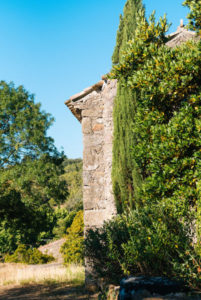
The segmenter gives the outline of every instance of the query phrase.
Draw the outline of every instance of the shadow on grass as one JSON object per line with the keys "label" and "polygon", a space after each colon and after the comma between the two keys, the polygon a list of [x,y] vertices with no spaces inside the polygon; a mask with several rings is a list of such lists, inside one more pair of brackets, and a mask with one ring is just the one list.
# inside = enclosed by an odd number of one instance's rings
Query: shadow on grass
{"label": "shadow on grass", "polygon": [[78,300],[97,299],[97,295],[93,295],[88,293],[82,285],[76,286],[69,285],[65,284],[30,284],[32,285],[14,286],[0,287],[0,300],[37,300],[41,299],[48,300],[60,300],[58,299],[67,300]]}

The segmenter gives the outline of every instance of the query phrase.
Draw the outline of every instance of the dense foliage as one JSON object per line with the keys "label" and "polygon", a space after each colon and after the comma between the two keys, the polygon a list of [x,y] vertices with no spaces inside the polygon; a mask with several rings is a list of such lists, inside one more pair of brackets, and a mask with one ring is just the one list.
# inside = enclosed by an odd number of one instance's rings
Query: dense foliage
{"label": "dense foliage", "polygon": [[51,138],[47,136],[47,131],[53,120],[52,116],[40,110],[40,104],[35,104],[33,95],[30,95],[22,86],[15,88],[13,84],[8,84],[2,81],[0,84],[0,253],[11,252],[16,249],[17,244],[21,243],[34,245],[45,235],[49,235],[52,229],[54,216],[51,200],[58,204],[64,201],[67,195],[67,187],[65,181],[60,178],[64,172],[63,165],[63,154],[58,153]]}
{"label": "dense foliage", "polygon": [[83,211],[79,211],[76,215],[71,226],[67,230],[67,234],[65,243],[63,244],[61,248],[61,252],[63,253],[64,261],[67,264],[74,263],[78,264],[82,264],[84,260],[84,228]]}
{"label": "dense foliage", "polygon": [[83,208],[82,197],[82,160],[80,159],[66,159],[64,162],[64,168],[65,172],[63,176],[62,177],[66,182],[68,187],[69,193],[65,201],[65,207],[69,210],[79,210]]}
{"label": "dense foliage", "polygon": [[[69,193],[63,202],[62,206],[58,205],[54,198],[50,198],[50,206],[48,209],[42,210],[40,215],[30,215],[30,220],[29,227],[24,226],[23,216],[19,216],[22,209],[17,202],[15,207],[16,215],[16,220],[13,225],[8,220],[3,219],[0,227],[0,244],[1,254],[9,252],[13,252],[21,241],[25,242],[31,246],[38,246],[41,244],[45,244],[54,239],[59,239],[65,236],[68,228],[70,227],[77,212],[82,206],[82,176],[81,172],[82,168],[82,161],[79,159],[75,160],[69,159],[65,159],[64,164],[64,174],[60,176],[67,184]],[[40,226],[42,230],[38,235],[38,226]],[[16,199],[15,197],[12,202],[15,203]]]}
{"label": "dense foliage", "polygon": [[140,0],[127,0],[127,1],[124,8],[123,15],[120,15],[120,21],[119,28],[117,32],[116,43],[112,58],[112,60],[113,64],[117,64],[120,62],[123,51],[126,49],[127,42],[131,39],[132,39],[135,32],[136,26],[136,17],[139,10],[142,9],[142,1]]}
{"label": "dense foliage", "polygon": [[200,75],[200,44],[189,42],[179,47],[171,49],[164,46],[164,35],[167,29],[166,19],[161,20],[160,24],[155,25],[153,15],[149,24],[142,18],[141,25],[137,30],[135,40],[130,42],[123,62],[113,69],[113,73],[116,78],[125,77],[127,88],[135,91],[139,94],[136,107],[135,118],[133,121],[133,137],[136,141],[135,147],[131,150],[133,159],[140,173],[142,180],[141,187],[139,191],[139,201],[135,203],[136,207],[147,202],[153,203],[157,201],[164,202],[167,206],[171,207],[178,216],[184,216],[198,207],[199,203],[200,150],[200,100],[201,88],[200,84],[201,80]]}
{"label": "dense foliage", "polygon": [[57,207],[54,212],[54,218],[55,216],[54,222],[54,226],[52,232],[53,238],[55,239],[59,239],[65,236],[66,234],[67,229],[71,226],[72,223],[77,211],[75,210],[70,211],[65,208],[59,208]]}
{"label": "dense foliage", "polygon": [[134,210],[129,213],[123,214],[118,216],[114,219],[104,224],[103,228],[88,231],[86,242],[86,256],[89,262],[95,267],[98,278],[104,278],[111,283],[118,283],[120,278],[126,275],[130,275],[165,276],[177,279],[180,277],[187,282],[195,286],[200,284],[200,277],[199,273],[200,267],[200,260],[199,256],[195,254],[194,250],[190,242],[189,233],[189,226],[184,226],[173,216],[166,214],[165,207],[156,205],[151,207],[147,205],[140,210]]}
{"label": "dense foliage", "polygon": [[201,4],[201,0],[185,0],[183,4],[184,5],[190,8],[190,12],[187,17],[188,17],[189,21],[189,28],[192,30],[196,30],[199,35],[201,35],[201,8],[200,10]]}
{"label": "dense foliage", "polygon": [[[122,212],[123,208],[128,205],[132,207],[133,198],[138,196],[135,192],[140,182],[140,177],[135,166],[135,162],[133,161],[130,149],[136,145],[132,135],[132,121],[135,116],[135,110],[137,93],[129,90],[125,85],[125,80],[123,77],[118,79],[118,88],[117,95],[115,99],[114,112],[113,116],[114,122],[113,158],[112,172],[113,188],[115,198],[118,211]],[[124,56],[128,41],[134,36],[137,25],[137,17],[139,10],[143,16],[144,14],[144,9],[142,8],[142,4],[140,0],[135,1],[127,1],[124,10],[124,16],[121,18],[119,31],[117,33],[117,41],[113,56],[113,64],[120,63]],[[133,189],[133,182],[135,186]]]}
{"label": "dense foliage", "polygon": [[54,239],[62,238],[66,233],[67,230],[71,225],[76,214],[79,210],[83,208],[82,197],[82,159],[65,159],[64,164],[64,173],[61,178],[65,180],[68,187],[68,194],[62,206],[63,207],[56,207],[54,214],[54,227],[52,232]]}
{"label": "dense foliage", "polygon": [[[129,41],[118,65],[114,65],[111,74],[126,91],[133,96],[134,101],[130,105],[130,98],[119,94],[115,100],[114,122],[115,126],[114,135],[113,177],[114,191],[119,212],[124,212],[124,214],[109,222],[100,230],[88,232],[87,253],[100,274],[134,274],[165,275],[184,278],[190,284],[200,286],[200,254],[201,206],[200,202],[201,174],[201,48],[201,42],[189,41],[176,48],[168,48],[165,44],[167,39],[165,35],[169,27],[165,17],[156,23],[153,13],[148,22],[144,16],[144,12],[138,14],[137,21],[138,25],[133,39]],[[199,19],[201,8],[197,1],[185,1],[192,9],[190,16],[196,29],[200,30]],[[118,149],[118,142],[121,132],[123,140],[131,140],[134,144],[124,143],[124,147]],[[124,121],[130,108],[133,112],[133,117],[130,125]],[[125,172],[127,165],[131,166],[131,172]],[[120,181],[122,174],[126,178]]]}
{"label": "dense foliage", "polygon": [[54,261],[54,257],[50,255],[44,254],[42,252],[35,248],[28,248],[24,245],[22,244],[21,243],[12,255],[6,255],[5,258],[5,262],[14,263],[36,264],[45,264]]}

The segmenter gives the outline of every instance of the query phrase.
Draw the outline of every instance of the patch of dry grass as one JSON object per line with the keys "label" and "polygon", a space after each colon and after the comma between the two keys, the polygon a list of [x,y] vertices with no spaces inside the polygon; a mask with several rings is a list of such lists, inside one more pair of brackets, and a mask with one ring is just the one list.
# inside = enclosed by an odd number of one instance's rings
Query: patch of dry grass
{"label": "patch of dry grass", "polygon": [[84,268],[81,266],[77,266],[73,265],[66,267],[62,265],[56,264],[38,265],[34,265],[12,264],[7,263],[5,264],[0,264],[0,286],[12,284],[23,285],[21,284],[40,283],[40,284],[47,283],[52,284],[65,282],[71,284],[84,284]]}

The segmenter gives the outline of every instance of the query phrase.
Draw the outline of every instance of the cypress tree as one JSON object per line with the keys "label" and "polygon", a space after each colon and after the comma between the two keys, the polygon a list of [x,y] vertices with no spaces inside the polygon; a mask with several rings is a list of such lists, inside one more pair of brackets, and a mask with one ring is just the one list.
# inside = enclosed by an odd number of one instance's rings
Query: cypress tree
{"label": "cypress tree", "polygon": [[126,47],[127,42],[133,38],[136,27],[136,17],[138,12],[142,7],[142,1],[140,0],[127,0],[126,4],[125,4],[123,16],[121,14],[120,17],[120,21],[118,31],[117,30],[116,45],[113,54],[112,59],[112,63],[117,65],[120,61],[121,56],[122,52]]}
{"label": "cypress tree", "polygon": [[[132,158],[131,154],[135,144],[135,141],[132,132],[132,126],[135,114],[136,93],[130,90],[126,87],[126,83],[124,79],[119,79],[117,95],[115,99],[114,112],[113,116],[114,122],[113,158],[112,176],[113,184],[113,190],[118,212],[121,212],[129,207],[133,208],[135,206],[138,196],[137,190],[138,191],[140,184],[140,177],[135,166],[135,162]],[[120,62],[124,50],[126,49],[128,41],[134,38],[136,27],[137,29],[137,15],[140,10],[144,16],[144,11],[141,0],[127,0],[124,10],[124,15],[120,17],[120,23],[117,35],[117,40],[112,59],[114,65]]]}

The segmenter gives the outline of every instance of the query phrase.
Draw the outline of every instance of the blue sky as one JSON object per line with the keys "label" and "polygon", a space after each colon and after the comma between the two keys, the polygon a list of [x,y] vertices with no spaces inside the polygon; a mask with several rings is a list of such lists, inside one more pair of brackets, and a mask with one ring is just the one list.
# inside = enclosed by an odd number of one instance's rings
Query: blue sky
{"label": "blue sky", "polygon": [[[35,100],[42,103],[42,109],[52,114],[55,118],[55,122],[48,134],[54,138],[56,146],[60,149],[63,147],[65,154],[70,158],[82,157],[82,141],[81,126],[63,103],[72,95],[100,80],[101,75],[107,73],[111,67],[111,58],[116,38],[116,33],[119,22],[119,16],[123,9],[126,0],[79,0],[75,1],[67,0],[0,0],[0,80],[13,81],[16,86],[22,85],[31,93],[35,94]],[[166,13],[169,21],[173,23],[170,31],[175,31],[181,19],[186,23],[187,8],[182,7],[182,1],[178,0],[144,0],[148,16],[155,8],[157,17]]]}

